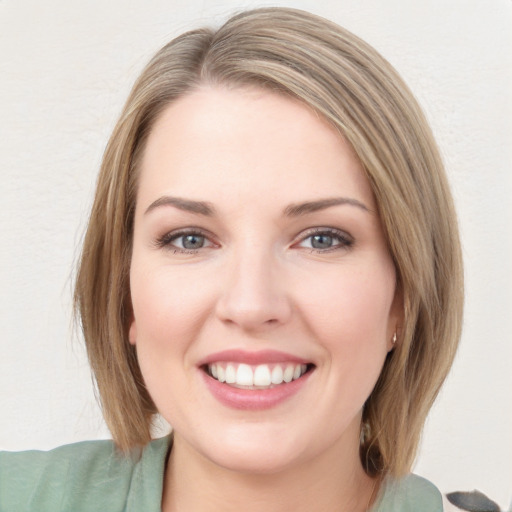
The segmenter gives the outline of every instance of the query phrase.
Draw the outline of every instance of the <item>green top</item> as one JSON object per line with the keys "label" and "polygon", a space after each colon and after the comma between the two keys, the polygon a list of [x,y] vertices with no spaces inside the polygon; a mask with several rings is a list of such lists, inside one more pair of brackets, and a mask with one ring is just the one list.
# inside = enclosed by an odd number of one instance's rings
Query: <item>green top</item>
{"label": "green top", "polygon": [[[90,512],[95,511],[118,512],[160,512],[165,463],[170,441],[170,436],[150,442],[141,453],[127,458],[118,453],[112,441],[91,441],[62,446],[50,451],[0,452],[0,512]],[[415,475],[410,475],[400,480],[387,479],[371,512],[443,512],[441,493],[429,482]]]}

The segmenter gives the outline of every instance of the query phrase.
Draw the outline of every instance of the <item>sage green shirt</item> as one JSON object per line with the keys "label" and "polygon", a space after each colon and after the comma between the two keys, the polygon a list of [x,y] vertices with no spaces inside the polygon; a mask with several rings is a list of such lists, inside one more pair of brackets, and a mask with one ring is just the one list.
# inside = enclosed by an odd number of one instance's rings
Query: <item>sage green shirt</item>
{"label": "sage green shirt", "polygon": [[[0,512],[160,512],[166,456],[169,448],[170,437],[151,441],[143,451],[128,458],[119,454],[111,441],[89,441],[64,446],[48,451],[0,452]],[[387,480],[371,512],[439,512],[443,511],[441,494],[430,482],[415,475],[410,475],[400,480]]]}

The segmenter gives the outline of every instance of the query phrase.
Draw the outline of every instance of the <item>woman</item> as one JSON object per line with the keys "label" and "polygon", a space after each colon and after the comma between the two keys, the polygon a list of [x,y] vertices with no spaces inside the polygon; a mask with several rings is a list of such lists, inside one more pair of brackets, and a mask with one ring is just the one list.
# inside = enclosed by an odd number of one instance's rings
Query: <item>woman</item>
{"label": "woman", "polygon": [[[136,83],[108,145],[99,178],[76,285],[76,303],[105,416],[115,442],[93,442],[67,446],[45,453],[4,454],[0,459],[0,509],[59,510],[231,510],[442,510],[439,492],[425,480],[409,475],[424,420],[450,367],[460,335],[462,303],[462,269],[455,214],[439,154],[427,124],[415,100],[391,66],[368,45],[331,22],[300,11],[279,8],[250,11],[234,17],[217,31],[197,30],[178,37],[157,53]],[[151,423],[157,412],[173,426],[173,437],[151,441]]]}

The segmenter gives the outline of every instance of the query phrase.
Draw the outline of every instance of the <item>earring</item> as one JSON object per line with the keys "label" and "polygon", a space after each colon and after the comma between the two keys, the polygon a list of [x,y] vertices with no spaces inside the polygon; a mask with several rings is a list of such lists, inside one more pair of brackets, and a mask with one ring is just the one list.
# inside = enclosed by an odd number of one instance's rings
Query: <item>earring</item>
{"label": "earring", "polygon": [[368,422],[363,422],[361,426],[360,437],[360,444],[363,445],[370,437],[371,433],[370,426]]}
{"label": "earring", "polygon": [[392,344],[395,345],[397,341],[397,334],[395,330],[395,334],[394,332],[392,339]]}

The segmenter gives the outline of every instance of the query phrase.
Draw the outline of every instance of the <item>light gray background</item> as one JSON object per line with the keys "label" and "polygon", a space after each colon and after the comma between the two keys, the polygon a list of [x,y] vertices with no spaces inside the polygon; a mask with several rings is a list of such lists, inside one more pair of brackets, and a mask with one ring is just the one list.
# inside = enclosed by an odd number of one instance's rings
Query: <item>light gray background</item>
{"label": "light gray background", "polygon": [[[72,333],[70,311],[71,279],[103,149],[132,82],[147,60],[160,46],[182,31],[205,24],[216,25],[237,9],[267,5],[271,2],[184,0],[122,0],[70,2],[66,0],[0,0],[0,287],[1,356],[0,361],[0,449],[48,448],[78,440],[109,437],[94,398],[87,362],[78,336]],[[512,139],[512,2],[508,0],[435,0],[431,1],[379,0],[299,0],[276,3],[306,9],[334,20],[373,44],[404,76],[422,104],[434,128],[445,159],[460,218],[466,264],[467,294],[463,339],[452,374],[428,420],[415,471],[434,481],[444,491],[479,488],[506,507],[512,498]]]}

